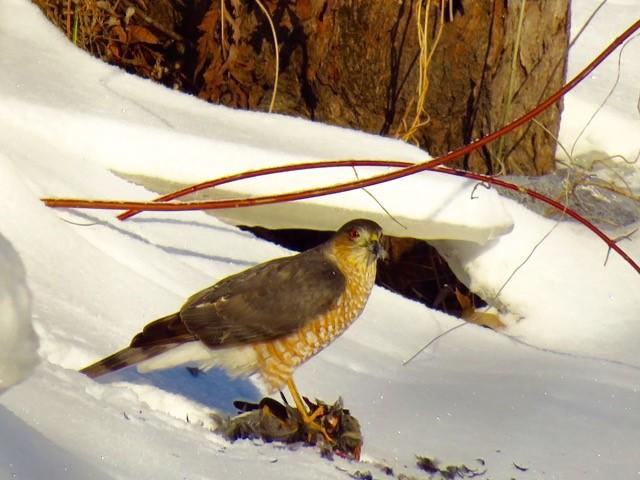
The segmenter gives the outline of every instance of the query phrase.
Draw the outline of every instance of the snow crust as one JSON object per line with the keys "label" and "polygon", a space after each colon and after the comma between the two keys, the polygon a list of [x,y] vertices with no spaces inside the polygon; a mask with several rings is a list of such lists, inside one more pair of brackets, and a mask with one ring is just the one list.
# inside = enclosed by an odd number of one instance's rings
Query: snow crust
{"label": "snow crust", "polygon": [[[189,294],[252,264],[289,253],[202,212],[148,213],[122,223],[110,211],[52,210],[40,203],[41,196],[147,199],[154,195],[112,173],[134,173],[192,182],[246,169],[321,158],[388,158],[421,161],[428,155],[402,143],[279,116],[229,111],[133,78],[76,50],[26,0],[5,0],[0,5],[0,232],[11,244],[0,243],[0,258],[13,266],[0,272],[0,305],[9,300],[10,319],[18,314],[25,329],[30,318],[39,337],[41,364],[29,378],[0,395],[0,478],[40,479],[137,478],[315,478],[344,479],[357,470],[371,470],[376,478],[385,478],[375,463],[389,464],[397,474],[423,475],[415,469],[415,455],[435,456],[447,464],[485,462],[486,478],[555,479],[639,478],[638,433],[640,427],[639,276],[581,226],[542,218],[482,187],[475,190],[478,201],[469,198],[476,185],[433,173],[382,186],[374,194],[408,229],[395,224],[362,192],[278,209],[224,213],[226,221],[268,220],[274,226],[334,227],[348,217],[365,215],[382,222],[386,232],[433,238],[471,285],[515,314],[505,335],[469,325],[451,332],[403,367],[403,362],[437,336],[460,321],[376,287],[362,317],[342,337],[296,372],[296,382],[306,395],[332,401],[338,394],[361,422],[365,441],[361,463],[321,459],[315,450],[244,441],[231,444],[209,430],[211,409],[233,414],[233,399],[256,400],[262,395],[251,380],[231,380],[218,370],[195,377],[181,369],[145,374],[125,370],[95,382],[78,373],[77,369],[126,345],[145,323],[177,309]],[[637,136],[638,115],[614,102],[595,134],[584,137],[580,152],[596,149],[611,155],[638,149]],[[582,105],[596,110],[600,82],[589,82],[566,104],[560,136],[570,143],[586,121]],[[336,181],[338,172],[314,172],[310,175],[248,183],[230,192],[255,194]],[[636,14],[634,5],[617,0],[601,10],[608,31],[591,31],[588,38],[606,41]],[[640,256],[638,234],[619,242],[636,261]],[[35,350],[35,343],[8,341],[0,337],[0,348]],[[615,92],[636,99],[638,82],[620,84]],[[595,0],[574,5],[575,19],[596,6]],[[639,75],[637,60],[624,66],[623,75]],[[32,293],[31,314],[25,303],[27,282]],[[587,42],[579,54],[591,58],[595,53]],[[570,68],[583,64],[572,50]],[[15,367],[0,356],[0,365]],[[372,172],[358,169],[361,179]]]}
{"label": "snow crust", "polygon": [[0,234],[0,393],[27,377],[38,362],[38,357],[37,353],[38,343],[31,321],[31,295],[27,286],[24,267],[17,253],[9,241]]}

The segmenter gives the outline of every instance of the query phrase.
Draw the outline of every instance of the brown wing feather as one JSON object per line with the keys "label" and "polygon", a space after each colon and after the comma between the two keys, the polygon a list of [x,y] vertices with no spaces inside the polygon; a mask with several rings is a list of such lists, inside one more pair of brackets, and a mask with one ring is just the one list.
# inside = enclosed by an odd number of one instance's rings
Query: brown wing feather
{"label": "brown wing feather", "polygon": [[130,347],[149,347],[158,345],[175,344],[198,340],[187,328],[180,317],[180,313],[175,313],[154,321],[146,325],[141,332],[136,335],[130,343]]}
{"label": "brown wing feather", "polygon": [[257,266],[227,278],[215,285],[192,296],[180,311],[180,316],[189,331],[211,348],[270,340],[292,333],[319,315],[326,312],[335,305],[345,289],[345,278],[337,266],[326,257],[320,247],[289,257],[280,258]]}
{"label": "brown wing feather", "polygon": [[345,279],[338,267],[326,258],[319,247],[294,256],[277,259],[254,267],[227,278],[191,297],[180,311],[149,323],[132,340],[130,346],[80,370],[92,378],[133,365],[158,355],[182,343],[198,340],[213,348],[218,347],[270,340],[293,332],[314,318],[330,309],[337,302],[345,287]]}

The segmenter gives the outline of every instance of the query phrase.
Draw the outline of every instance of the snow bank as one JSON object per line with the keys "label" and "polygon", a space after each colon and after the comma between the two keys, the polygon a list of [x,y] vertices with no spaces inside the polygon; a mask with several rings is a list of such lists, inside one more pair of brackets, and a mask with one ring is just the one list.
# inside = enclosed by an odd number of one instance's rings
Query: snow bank
{"label": "snow bank", "polygon": [[[149,176],[171,182],[194,183],[235,173],[272,166],[326,159],[385,159],[421,162],[430,159],[425,152],[400,141],[289,117],[234,110],[203,103],[192,97],[127,74],[118,69],[101,63],[69,45],[68,41],[50,25],[44,25],[39,13],[14,0],[14,13],[20,11],[21,27],[6,21],[2,25],[4,51],[0,59],[0,67],[7,74],[0,77],[0,124],[15,131],[6,138],[7,146],[20,143],[23,136],[57,144],[56,157],[50,155],[51,162],[66,157],[78,158],[123,173]],[[510,230],[512,222],[494,191],[475,188],[477,183],[437,173],[425,173],[386,184],[342,194],[257,208],[220,211],[215,213],[229,222],[278,228],[334,229],[355,217],[367,217],[379,222],[388,234],[429,238],[452,238],[483,243]],[[244,181],[226,185],[215,193],[229,198],[294,191],[371,177],[389,170],[369,167],[306,171]],[[80,179],[76,188],[64,189],[52,184],[42,185],[42,195],[114,198],[115,192],[98,193],[84,188]],[[380,204],[393,213],[396,221],[391,219]]]}
{"label": "snow bank", "polygon": [[[572,155],[579,156],[595,151],[604,153],[608,156],[622,155],[630,162],[639,155],[638,134],[640,130],[640,116],[638,109],[637,85],[640,85],[640,69],[637,62],[640,57],[640,44],[637,33],[612,55],[605,59],[589,77],[566,95],[559,134],[559,140]],[[638,18],[637,0],[610,0],[606,2],[584,1],[572,2],[571,36],[575,37],[596,7],[600,9],[570,51],[567,75],[570,79],[581,70],[613,40]],[[565,152],[558,147],[557,154],[560,159],[567,160]],[[618,163],[622,163],[620,158],[614,158]]]}
{"label": "snow bank", "polygon": [[[640,337],[640,296],[636,294],[640,288],[640,275],[615,252],[608,252],[608,246],[579,223],[565,221],[559,223],[531,212],[513,201],[505,199],[506,206],[517,222],[513,231],[485,246],[453,241],[437,241],[436,246],[446,257],[460,278],[466,278],[472,289],[490,302],[510,312],[511,323],[506,333],[517,339],[541,348],[623,362],[640,367],[636,340]],[[619,244],[637,261],[640,257],[640,240]]]}
{"label": "snow bank", "polygon": [[37,353],[38,341],[31,322],[31,295],[27,286],[24,267],[17,253],[8,240],[0,234],[0,393],[27,377],[39,361]]}

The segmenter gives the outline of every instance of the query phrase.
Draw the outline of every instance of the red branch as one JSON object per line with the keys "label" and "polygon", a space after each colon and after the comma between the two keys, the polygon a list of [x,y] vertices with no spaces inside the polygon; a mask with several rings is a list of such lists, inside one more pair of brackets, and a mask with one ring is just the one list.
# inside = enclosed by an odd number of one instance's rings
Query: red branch
{"label": "red branch", "polygon": [[[172,200],[191,193],[239,180],[288,171],[335,167],[358,167],[369,166],[405,168],[414,164],[408,162],[400,161],[370,160],[340,160],[336,161],[326,161],[267,168],[224,177],[200,183],[165,195],[156,199],[156,201]],[[616,252],[640,274],[640,266],[613,240],[587,219],[568,207],[536,191],[493,177],[481,174],[440,166],[429,170],[481,181],[503,188],[526,194],[535,199],[551,206],[557,210],[568,215],[581,223],[603,240],[609,248]],[[119,220],[124,220],[140,212],[139,210],[130,210],[118,216]]]}
{"label": "red branch", "polygon": [[[175,199],[202,190],[241,180],[273,174],[300,170],[350,166],[350,167],[361,166],[373,166],[404,167],[412,165],[414,163],[399,161],[371,160],[330,160],[308,163],[292,164],[275,167],[269,167],[261,169],[234,174],[216,179],[203,182],[164,195],[153,200],[153,202],[163,202]],[[117,216],[118,219],[125,220],[145,210],[144,209],[138,210],[131,209]]]}
{"label": "red branch", "polygon": [[591,73],[600,63],[637,30],[640,29],[640,20],[638,20],[618,37],[586,67],[569,82],[558,91],[529,112],[495,132],[431,161],[415,164],[390,173],[348,183],[290,193],[260,197],[217,201],[174,203],[112,201],[97,200],[67,199],[46,198],[41,200],[49,207],[128,210],[126,209],[157,211],[178,211],[227,208],[234,208],[283,202],[343,192],[370,186],[414,174],[455,160],[495,140],[501,136],[524,124],[551,106],[576,85]]}
{"label": "red branch", "polygon": [[[49,207],[131,210],[138,211],[175,211],[232,208],[271,204],[344,192],[373,185],[400,178],[427,170],[433,170],[477,179],[517,191],[524,191],[533,197],[542,200],[543,195],[494,178],[472,173],[436,167],[455,160],[521,126],[551,106],[586,77],[608,56],[640,27],[640,19],[628,28],[575,77],[554,94],[530,111],[497,131],[490,134],[434,160],[406,166],[395,171],[361,180],[331,186],[281,194],[250,198],[199,202],[174,203],[158,202],[137,202],[46,198],[41,200]],[[304,168],[322,168],[339,165],[334,162],[320,162],[316,164],[276,167],[259,171],[247,172],[211,181],[165,196],[164,200],[200,189],[204,185],[212,186],[237,180],[266,174]],[[606,235],[576,213],[556,202],[558,208],[584,224],[601,238],[636,270],[640,273],[640,267]],[[408,165],[404,162],[388,162],[395,166]],[[131,211],[119,216],[124,219],[133,214]],[[354,161],[342,161],[347,165],[354,165]],[[554,201],[547,198],[546,202],[552,205]],[[381,162],[366,161],[368,165]]]}

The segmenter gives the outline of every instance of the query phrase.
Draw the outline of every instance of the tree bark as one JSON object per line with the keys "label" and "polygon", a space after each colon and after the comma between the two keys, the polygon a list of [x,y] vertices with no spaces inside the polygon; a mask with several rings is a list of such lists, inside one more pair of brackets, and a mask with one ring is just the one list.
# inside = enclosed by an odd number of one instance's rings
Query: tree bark
{"label": "tree bark", "polygon": [[[367,1],[306,0],[294,2],[263,1],[276,26],[281,58],[275,111],[385,135],[400,136],[414,115],[419,79],[418,60],[420,53],[416,23],[416,1]],[[569,25],[569,0],[512,1],[444,1],[444,24],[428,68],[428,87],[424,112],[425,123],[410,139],[434,155],[440,155],[493,131],[529,110],[561,86],[565,78]],[[237,107],[267,111],[274,82],[274,44],[267,18],[252,1],[232,0],[227,2],[228,17],[225,48],[220,47],[220,2],[212,3],[202,27],[195,91],[202,99]],[[465,168],[488,173],[542,174],[554,168],[555,137],[559,127],[561,105],[557,105],[537,118],[547,131],[534,123],[521,128],[485,149],[473,153],[460,162]],[[428,10],[428,44],[433,45],[438,34],[441,3],[434,0]],[[516,40],[519,40],[517,56],[513,63]]]}
{"label": "tree bark", "polygon": [[[277,95],[273,111],[408,140],[438,156],[494,131],[529,110],[561,86],[565,78],[569,25],[569,0],[260,0],[154,0],[87,0],[77,3],[66,0],[35,0],[48,16],[72,37],[73,24],[77,23],[76,43],[97,56],[126,69],[213,102],[240,108],[268,111],[275,80],[275,51],[269,17],[276,28],[280,57]],[[508,173],[541,174],[552,170],[561,110],[560,103],[539,116],[536,123],[531,123],[459,161],[460,167],[491,174]],[[434,49],[427,68],[421,69],[417,9],[427,10],[426,50]],[[424,105],[416,121],[417,88],[422,84],[426,93]],[[428,82],[420,81],[422,70]]]}

